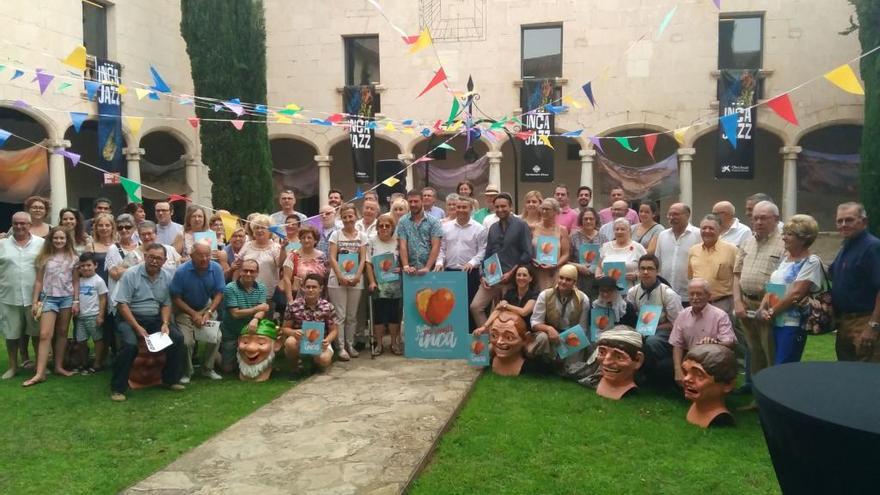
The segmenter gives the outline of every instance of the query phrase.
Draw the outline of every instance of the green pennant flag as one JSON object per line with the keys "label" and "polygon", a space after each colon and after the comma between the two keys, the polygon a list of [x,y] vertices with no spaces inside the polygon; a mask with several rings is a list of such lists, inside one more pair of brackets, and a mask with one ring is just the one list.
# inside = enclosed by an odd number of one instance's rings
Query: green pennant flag
{"label": "green pennant flag", "polygon": [[445,149],[454,151],[456,149],[447,143],[442,143],[438,145],[437,148]]}
{"label": "green pennant flag", "polygon": [[59,85],[56,90],[57,93],[63,92],[65,90],[71,87],[72,85],[73,84],[69,83],[66,82]]}
{"label": "green pennant flag", "polygon": [[505,121],[496,121],[491,124],[490,129],[491,130],[496,130],[501,129],[505,126]]}
{"label": "green pennant flag", "polygon": [[2,72],[5,68],[6,66],[2,64],[0,64],[0,72]]}
{"label": "green pennant flag", "polygon": [[447,121],[447,124],[451,123],[455,118],[458,114],[460,107],[459,103],[458,98],[454,97],[449,117]]}
{"label": "green pennant flag", "polygon": [[628,137],[616,137],[614,138],[622,147],[631,152],[637,152],[639,148],[633,149],[630,144]]}
{"label": "green pennant flag", "polygon": [[143,203],[142,199],[135,193],[141,187],[140,184],[129,179],[124,177],[120,177],[120,181],[123,188],[127,194],[130,201],[136,203]]}

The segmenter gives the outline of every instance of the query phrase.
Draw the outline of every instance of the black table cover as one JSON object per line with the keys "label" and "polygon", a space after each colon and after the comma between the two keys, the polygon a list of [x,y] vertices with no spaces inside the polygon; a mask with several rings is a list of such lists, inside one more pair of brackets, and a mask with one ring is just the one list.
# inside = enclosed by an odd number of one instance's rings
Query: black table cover
{"label": "black table cover", "polygon": [[880,494],[880,364],[845,362],[807,362],[778,365],[761,371],[754,377],[753,385],[763,431],[780,486],[784,494]]}

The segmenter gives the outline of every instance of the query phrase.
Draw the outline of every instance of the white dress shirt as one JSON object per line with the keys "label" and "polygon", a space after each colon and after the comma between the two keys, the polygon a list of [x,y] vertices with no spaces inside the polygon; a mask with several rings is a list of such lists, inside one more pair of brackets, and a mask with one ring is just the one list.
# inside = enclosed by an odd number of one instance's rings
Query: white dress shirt
{"label": "white dress shirt", "polygon": [[376,238],[377,234],[377,219],[374,219],[372,223],[368,225],[364,225],[364,219],[362,218],[355,221],[355,228],[358,232],[362,232],[366,234],[368,242],[372,242],[372,240]]}
{"label": "white dress shirt", "polygon": [[658,234],[658,239],[655,254],[659,259],[661,264],[659,274],[668,281],[670,286],[685,302],[689,301],[688,292],[688,256],[690,247],[702,242],[699,229],[689,223],[685,230],[677,239],[671,228],[665,230]]}
{"label": "white dress shirt", "polygon": [[471,218],[465,225],[461,225],[458,220],[441,223],[443,234],[437,263],[447,268],[462,269],[468,262],[473,267],[479,267],[485,254],[487,241],[487,229]]}
{"label": "white dress shirt", "polygon": [[719,236],[719,239],[734,245],[738,247],[745,239],[752,235],[752,231],[749,227],[743,224],[735,217],[733,222],[729,228]]}

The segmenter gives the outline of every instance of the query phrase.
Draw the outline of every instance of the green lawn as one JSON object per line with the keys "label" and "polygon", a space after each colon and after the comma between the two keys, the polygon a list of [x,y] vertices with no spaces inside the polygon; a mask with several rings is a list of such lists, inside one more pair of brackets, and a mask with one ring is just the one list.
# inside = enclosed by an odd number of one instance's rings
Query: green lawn
{"label": "green lawn", "polygon": [[[735,412],[737,427],[728,429],[703,430],[686,423],[685,416],[689,404],[675,395],[661,395],[647,390],[636,397],[617,402],[603,399],[576,384],[549,377],[527,377],[507,378],[485,373],[479,381],[470,399],[448,433],[442,438],[432,461],[414,485],[412,494],[501,493],[506,494],[657,493],[762,494],[779,492],[757,415],[753,412]],[[834,360],[832,335],[809,338],[804,360]],[[729,406],[745,405],[751,397],[730,397]]]}
{"label": "green lawn", "polygon": [[[240,382],[236,377],[226,377],[220,383],[198,377],[184,392],[173,392],[158,388],[130,392],[125,403],[114,403],[109,400],[109,371],[95,375],[64,378],[52,376],[43,384],[25,389],[20,384],[33,373],[26,369],[13,379],[0,381],[0,439],[0,493],[9,494],[37,493],[48,494],[112,494],[142,479],[292,387],[286,372],[276,372],[270,381],[258,384]],[[5,342],[0,347],[0,368],[7,369]]]}

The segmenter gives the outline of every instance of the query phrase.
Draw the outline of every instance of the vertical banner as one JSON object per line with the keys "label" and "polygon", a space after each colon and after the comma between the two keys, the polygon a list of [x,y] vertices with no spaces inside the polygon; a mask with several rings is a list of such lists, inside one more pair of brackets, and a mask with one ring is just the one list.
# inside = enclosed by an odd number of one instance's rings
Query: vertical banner
{"label": "vertical banner", "polygon": [[403,305],[405,336],[405,355],[409,358],[434,359],[467,359],[471,341],[469,337],[467,275],[462,272],[431,272],[421,276],[403,275]]}
{"label": "vertical banner", "polygon": [[719,117],[738,113],[737,125],[736,146],[732,145],[724,131],[723,126],[719,124],[717,149],[718,153],[714,176],[718,179],[754,179],[755,153],[754,137],[757,127],[756,118],[757,108],[747,108],[757,103],[759,97],[757,89],[758,79],[758,69],[732,70],[723,69],[720,76],[720,92]]}
{"label": "vertical banner", "polygon": [[111,172],[123,173],[122,160],[122,149],[123,145],[121,119],[121,97],[118,91],[118,87],[121,82],[121,67],[119,63],[102,59],[97,59],[96,66],[96,79],[100,84],[96,95],[98,106],[98,166]]}
{"label": "vertical banner", "polygon": [[379,96],[372,85],[365,85],[361,86],[344,86],[343,99],[344,112],[349,115],[349,129],[354,175],[355,183],[371,183],[375,182],[374,166],[375,126],[373,116],[379,111]]}
{"label": "vertical banner", "polygon": [[532,135],[525,139],[521,146],[521,182],[552,182],[554,178],[554,150],[538,136],[542,135],[549,136],[554,132],[554,115],[546,109],[545,105],[553,103],[555,93],[553,80],[549,79],[524,80],[521,95],[521,107],[524,114],[520,117],[524,125],[522,131],[535,131]]}

